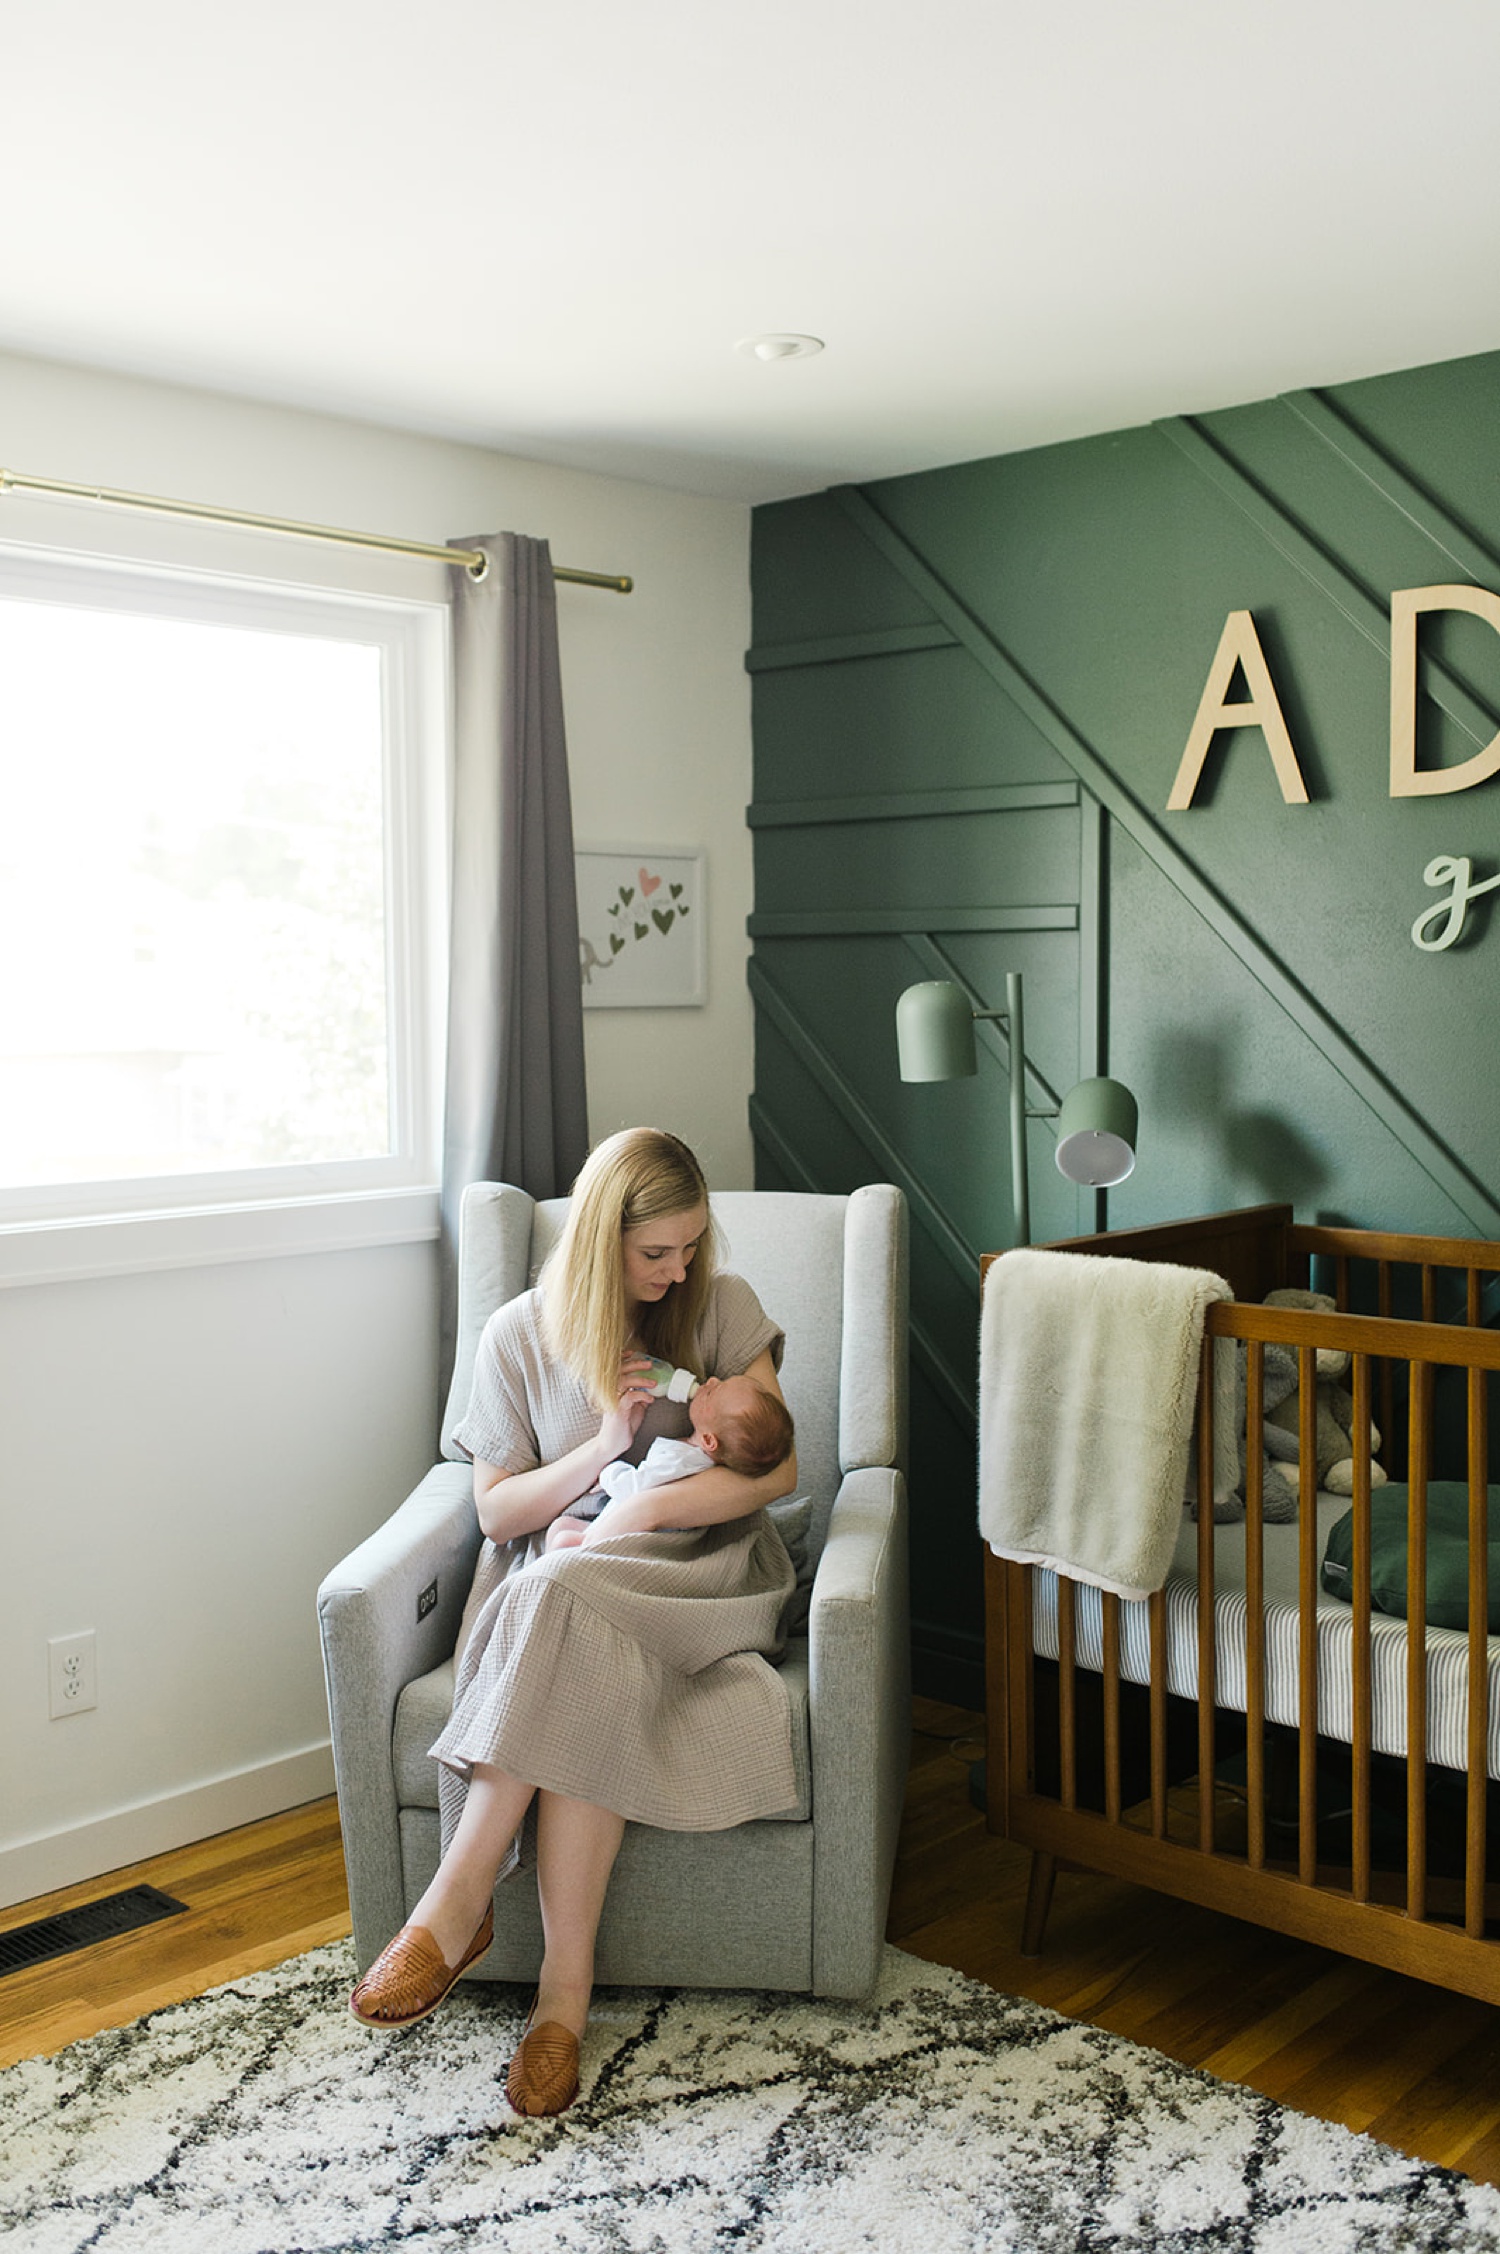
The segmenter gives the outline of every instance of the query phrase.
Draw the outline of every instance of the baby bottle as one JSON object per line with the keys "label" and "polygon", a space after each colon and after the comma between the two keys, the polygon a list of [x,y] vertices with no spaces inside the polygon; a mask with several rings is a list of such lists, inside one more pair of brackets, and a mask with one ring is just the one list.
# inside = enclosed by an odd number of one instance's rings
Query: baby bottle
{"label": "baby bottle", "polygon": [[689,1370],[674,1367],[662,1358],[650,1357],[650,1373],[653,1395],[676,1402],[688,1402],[699,1389],[700,1381]]}

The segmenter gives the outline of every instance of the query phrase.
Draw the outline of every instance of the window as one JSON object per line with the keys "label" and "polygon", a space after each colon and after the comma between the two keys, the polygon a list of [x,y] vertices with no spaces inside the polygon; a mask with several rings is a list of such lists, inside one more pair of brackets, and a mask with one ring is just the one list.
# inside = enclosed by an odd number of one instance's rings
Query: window
{"label": "window", "polygon": [[422,1234],[430,1233],[435,1152],[445,615],[441,606],[0,550],[0,1163],[0,1230],[133,1215],[392,1197],[427,1189]]}

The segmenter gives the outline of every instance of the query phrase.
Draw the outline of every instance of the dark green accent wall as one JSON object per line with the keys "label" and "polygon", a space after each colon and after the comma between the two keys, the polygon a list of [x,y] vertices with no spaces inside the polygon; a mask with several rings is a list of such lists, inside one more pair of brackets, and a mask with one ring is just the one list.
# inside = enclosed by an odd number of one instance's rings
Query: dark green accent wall
{"label": "dark green accent wall", "polygon": [[[913,1210],[913,1600],[916,1679],[928,1691],[978,1701],[982,1619],[973,1503],[978,1254],[1011,1242],[1004,1036],[988,1038],[976,1082],[904,1088],[896,1076],[892,1011],[903,986],[954,967],[997,1008],[1008,968],[1025,972],[1029,1079],[1034,1104],[1105,1068],[1135,1088],[1143,1115],[1138,1169],[1106,1202],[1113,1227],[1283,1197],[1306,1219],[1500,1237],[1500,894],[1475,904],[1463,942],[1436,956],[1410,943],[1432,855],[1468,854],[1479,878],[1500,872],[1500,779],[1455,796],[1392,802],[1388,793],[1390,591],[1458,580],[1500,591],[1500,354],[757,509],[753,531],[756,886],[751,977],[757,1024],[753,1124],[761,1185],[841,1190],[874,1178],[902,1183]],[[1193,810],[1167,816],[1166,799],[1227,613],[1253,611],[1313,803],[1284,806],[1258,730],[1218,736]],[[1500,634],[1453,613],[1423,628],[1421,760],[1457,764],[1500,726]],[[1095,1226],[1095,1200],[1056,1175],[1050,1127],[1031,1126],[1033,1236],[1039,1241]]]}

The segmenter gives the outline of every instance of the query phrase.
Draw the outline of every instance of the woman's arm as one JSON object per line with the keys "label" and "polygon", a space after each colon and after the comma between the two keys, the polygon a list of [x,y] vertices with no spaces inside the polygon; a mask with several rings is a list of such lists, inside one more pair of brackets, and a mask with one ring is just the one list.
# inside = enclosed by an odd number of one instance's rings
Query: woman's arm
{"label": "woman's arm", "polygon": [[[590,1524],[582,1547],[619,1533],[705,1526],[736,1520],[794,1491],[798,1480],[795,1448],[783,1464],[755,1477],[718,1467],[610,1502]],[[743,1373],[780,1399],[781,1392],[769,1348]]]}
{"label": "woman's arm", "polygon": [[482,1532],[497,1545],[537,1531],[551,1524],[572,1503],[598,1486],[603,1467],[618,1458],[630,1447],[652,1395],[649,1378],[642,1384],[643,1357],[631,1356],[622,1367],[622,1390],[616,1406],[603,1418],[598,1435],[551,1463],[525,1472],[512,1473],[476,1457],[473,1462],[475,1503]]}

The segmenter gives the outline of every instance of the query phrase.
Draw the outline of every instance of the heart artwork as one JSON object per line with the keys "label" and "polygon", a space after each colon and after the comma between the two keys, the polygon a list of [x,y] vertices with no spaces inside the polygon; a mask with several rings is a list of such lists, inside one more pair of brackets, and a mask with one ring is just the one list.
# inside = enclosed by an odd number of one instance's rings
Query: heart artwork
{"label": "heart artwork", "polygon": [[642,939],[646,937],[649,929],[649,925],[642,923],[636,923],[634,926],[634,935],[637,940]]}
{"label": "heart artwork", "polygon": [[652,920],[660,932],[664,935],[669,932],[672,925],[675,920],[675,911],[669,909],[665,911],[652,909]]}
{"label": "heart artwork", "polygon": [[649,875],[643,866],[638,872],[638,876],[640,887],[643,897],[648,899],[661,885],[662,879],[658,876]]}

